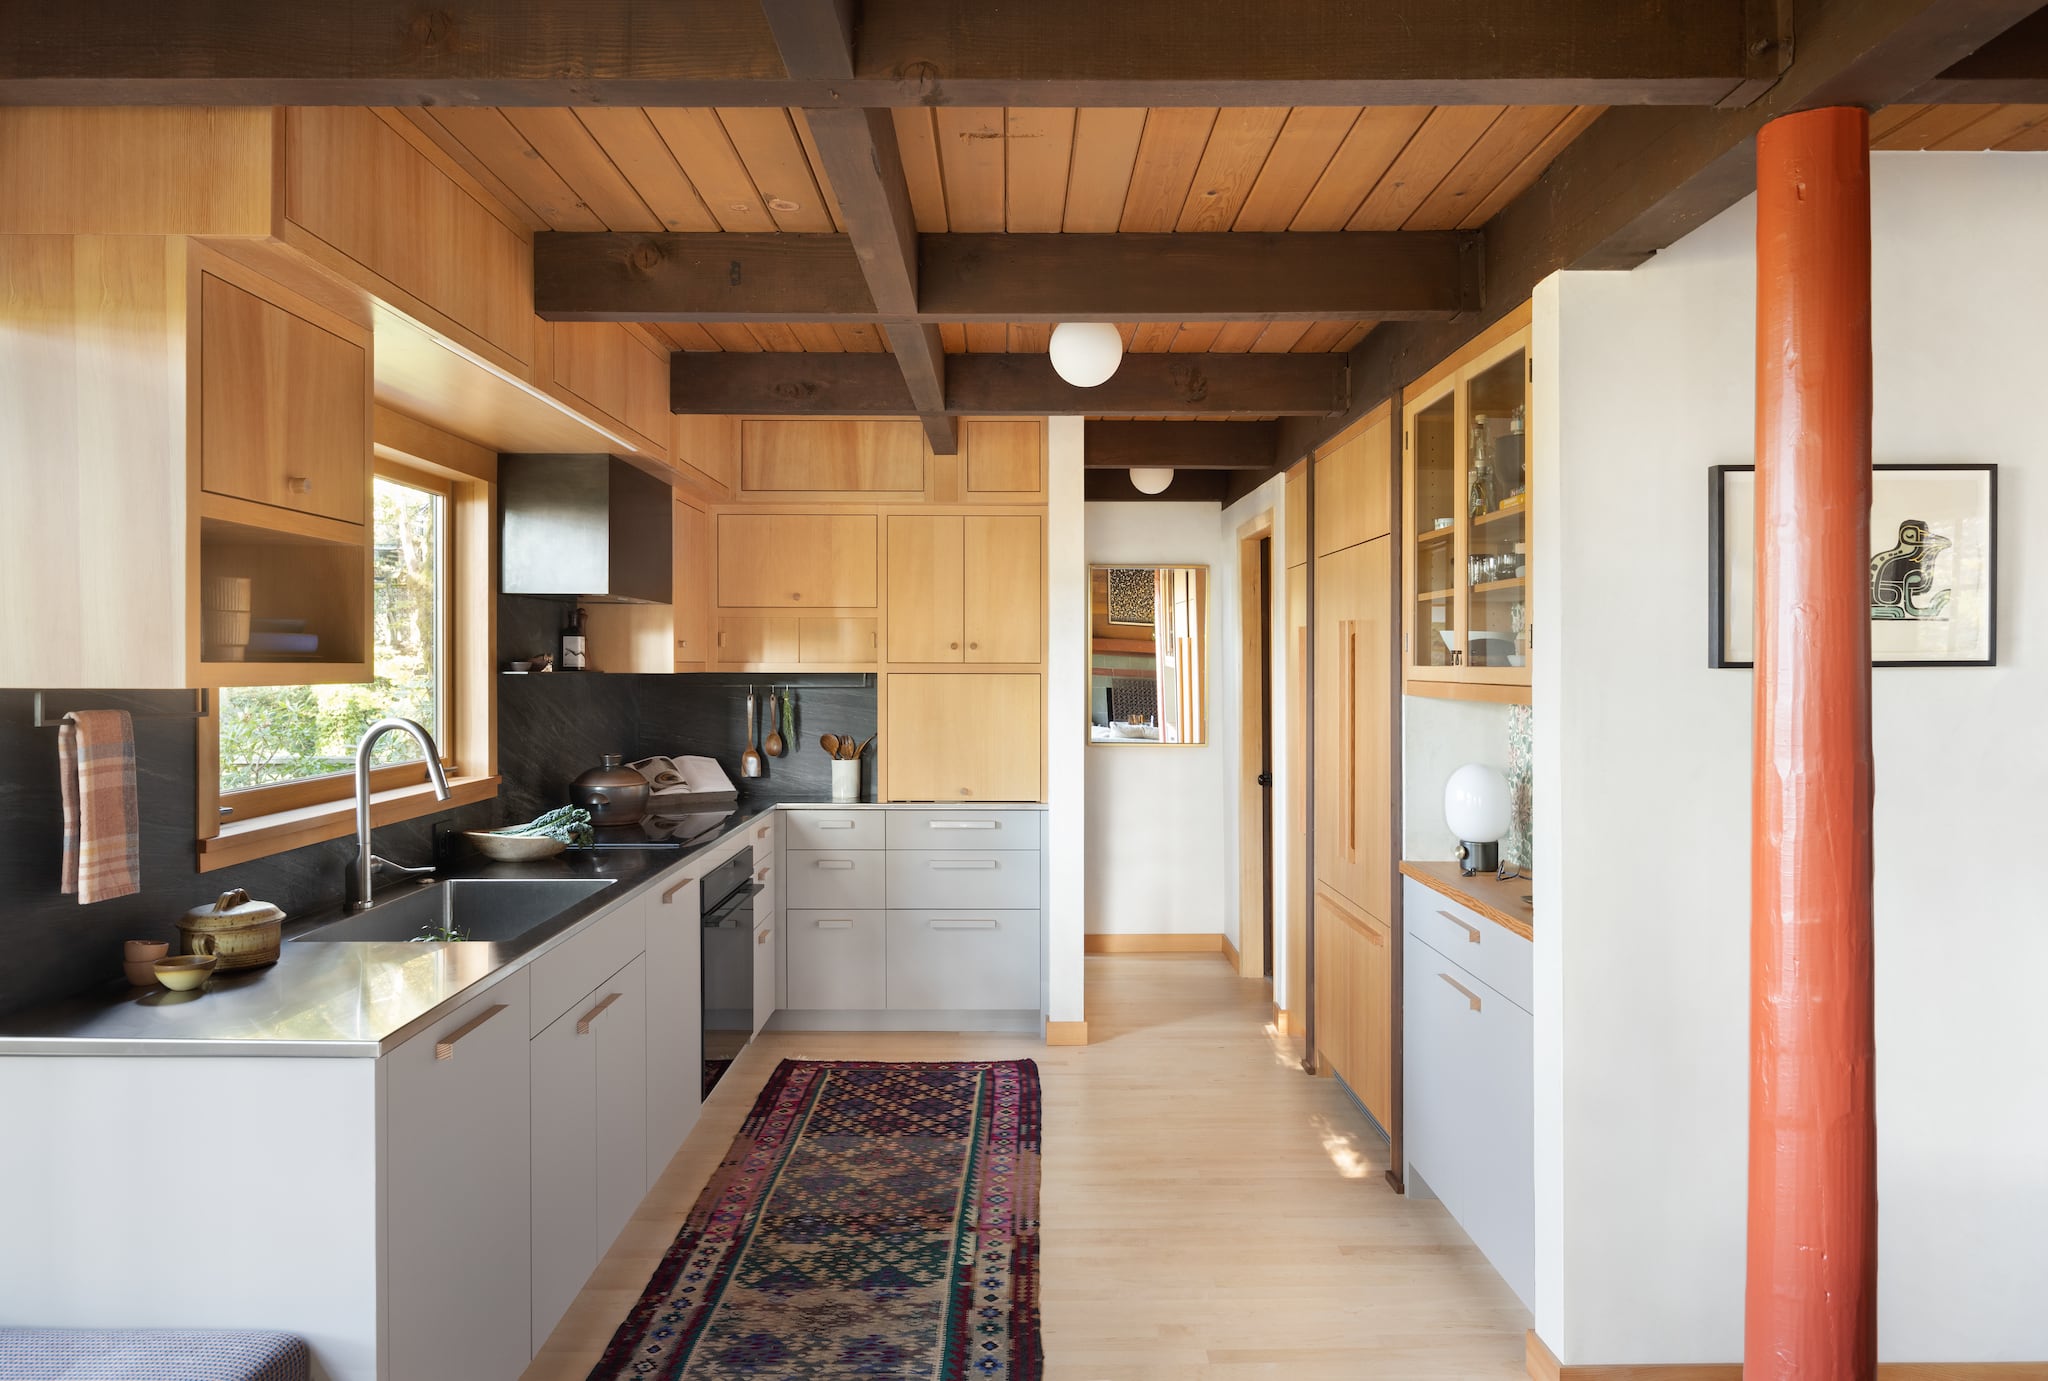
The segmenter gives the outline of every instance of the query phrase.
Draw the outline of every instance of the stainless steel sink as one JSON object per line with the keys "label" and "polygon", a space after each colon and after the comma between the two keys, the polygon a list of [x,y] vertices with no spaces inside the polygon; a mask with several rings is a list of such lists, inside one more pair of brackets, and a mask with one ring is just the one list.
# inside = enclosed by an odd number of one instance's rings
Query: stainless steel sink
{"label": "stainless steel sink", "polygon": [[359,914],[314,929],[294,938],[300,942],[350,942],[448,939],[508,943],[554,918],[612,884],[613,879],[532,879],[502,878],[441,880],[394,896]]}

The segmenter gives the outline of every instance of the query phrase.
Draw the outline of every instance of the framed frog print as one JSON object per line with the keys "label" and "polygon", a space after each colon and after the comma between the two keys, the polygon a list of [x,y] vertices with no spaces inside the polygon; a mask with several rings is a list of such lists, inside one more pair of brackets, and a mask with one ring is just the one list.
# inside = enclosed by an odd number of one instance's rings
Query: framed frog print
{"label": "framed frog print", "polygon": [[[1996,665],[1996,465],[1887,465],[1874,465],[1869,576],[1872,658],[1876,667]],[[1721,668],[1753,667],[1755,644],[1755,466],[1713,466],[1709,472],[1709,666]]]}

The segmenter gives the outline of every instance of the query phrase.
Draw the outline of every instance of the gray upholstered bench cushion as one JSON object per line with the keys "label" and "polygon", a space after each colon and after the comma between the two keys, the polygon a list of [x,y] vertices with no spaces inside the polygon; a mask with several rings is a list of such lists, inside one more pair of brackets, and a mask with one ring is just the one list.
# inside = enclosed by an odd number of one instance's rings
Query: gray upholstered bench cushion
{"label": "gray upholstered bench cushion", "polygon": [[0,1327],[0,1377],[8,1381],[311,1381],[310,1355],[304,1342],[292,1334],[208,1329],[71,1329]]}

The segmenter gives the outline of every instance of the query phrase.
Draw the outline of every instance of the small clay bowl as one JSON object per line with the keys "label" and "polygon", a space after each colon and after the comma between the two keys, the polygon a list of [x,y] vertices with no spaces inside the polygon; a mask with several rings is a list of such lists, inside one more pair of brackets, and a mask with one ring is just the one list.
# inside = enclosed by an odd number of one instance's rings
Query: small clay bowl
{"label": "small clay bowl", "polygon": [[124,961],[131,963],[141,963],[146,965],[154,960],[166,957],[169,951],[168,942],[161,941],[129,940],[124,943]]}
{"label": "small clay bowl", "polygon": [[127,980],[132,986],[140,988],[153,988],[159,985],[155,969],[155,960],[127,961],[122,967]]}
{"label": "small clay bowl", "polygon": [[155,979],[165,987],[174,991],[188,991],[204,985],[216,967],[217,957],[210,955],[180,955],[154,961]]}

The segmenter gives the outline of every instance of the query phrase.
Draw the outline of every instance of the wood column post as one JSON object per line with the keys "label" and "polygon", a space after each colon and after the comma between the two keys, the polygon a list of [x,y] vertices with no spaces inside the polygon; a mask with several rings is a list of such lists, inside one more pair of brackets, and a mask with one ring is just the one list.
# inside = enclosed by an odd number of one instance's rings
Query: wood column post
{"label": "wood column post", "polygon": [[1830,108],[1784,116],[1762,127],[1757,140],[1757,631],[1753,760],[1751,1013],[1745,1370],[1747,1381],[1869,1381],[1876,1368],[1876,1169],[1873,1088],[1869,545],[1871,462],[1870,252],[1867,114],[1858,108]]}

